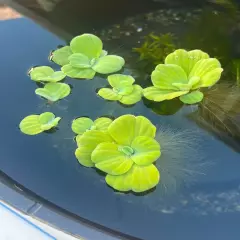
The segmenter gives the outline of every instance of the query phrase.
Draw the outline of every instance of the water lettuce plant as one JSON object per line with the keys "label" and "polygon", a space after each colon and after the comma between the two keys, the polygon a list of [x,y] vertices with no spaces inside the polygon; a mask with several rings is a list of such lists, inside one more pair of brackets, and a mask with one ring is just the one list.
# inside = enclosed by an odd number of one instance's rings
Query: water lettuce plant
{"label": "water lettuce plant", "polygon": [[98,95],[107,100],[115,101],[119,101],[120,102],[127,105],[131,105],[136,103],[141,100],[142,96],[142,88],[140,85],[134,84],[135,80],[132,76],[119,74],[116,74],[108,76],[108,81],[112,89],[110,88],[102,88],[98,91]]}
{"label": "water lettuce plant", "polygon": [[56,127],[61,118],[59,117],[55,117],[55,115],[53,113],[49,112],[45,112],[39,115],[30,115],[26,117],[20,122],[19,127],[22,133],[29,135],[35,135],[47,130],[49,130],[52,128]]}
{"label": "water lettuce plant", "polygon": [[91,130],[95,130],[106,131],[111,123],[112,121],[112,119],[106,117],[102,117],[98,118],[94,121],[89,118],[85,117],[79,117],[81,118],[74,119],[72,123],[72,131],[77,134],[81,135],[85,132]]}
{"label": "water lettuce plant", "polygon": [[179,49],[168,55],[165,60],[165,63],[157,65],[155,69],[151,75],[151,79],[154,86],[143,89],[143,94],[147,99],[159,102],[179,97],[182,102],[188,104],[194,104],[201,101],[203,98],[203,94],[200,90],[201,88],[205,88],[213,86],[220,78],[223,70],[219,61],[215,58],[210,58],[208,54],[200,50],[196,50],[188,51],[181,49]]}
{"label": "water lettuce plant", "polygon": [[156,127],[146,118],[142,116],[123,115],[112,122],[108,127],[107,131],[103,132],[104,131],[93,130],[85,132],[77,142],[78,148],[75,153],[80,163],[85,166],[92,167],[93,166],[107,174],[106,179],[107,184],[119,191],[127,191],[142,192],[150,189],[154,187],[158,184],[160,177],[159,172],[155,166],[154,163],[161,155],[159,143],[154,139],[156,132]]}
{"label": "water lettuce plant", "polygon": [[113,73],[118,71],[122,68],[125,63],[124,59],[122,57],[114,55],[107,55],[107,51],[103,50],[103,44],[100,38],[92,34],[83,34],[72,39],[70,46],[66,46],[57,50],[52,53],[51,59],[56,63],[62,66],[62,71],[68,76],[72,78],[88,79],[92,79],[96,73],[104,74],[108,74]]}
{"label": "water lettuce plant", "polygon": [[69,95],[71,91],[71,89],[69,85],[64,83],[48,83],[42,88],[37,88],[35,91],[36,94],[40,96],[45,98],[50,101],[53,102],[57,101]]}
{"label": "water lettuce plant", "polygon": [[29,72],[31,80],[38,82],[57,82],[62,80],[67,76],[61,71],[54,71],[51,67],[47,66],[38,66],[40,67],[35,67],[30,70]]}

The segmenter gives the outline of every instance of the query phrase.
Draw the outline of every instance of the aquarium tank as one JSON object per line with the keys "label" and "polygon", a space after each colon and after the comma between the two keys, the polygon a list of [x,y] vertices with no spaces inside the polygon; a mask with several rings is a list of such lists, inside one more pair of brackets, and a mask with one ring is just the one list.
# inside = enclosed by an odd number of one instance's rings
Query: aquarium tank
{"label": "aquarium tank", "polygon": [[2,53],[1,58],[2,88],[1,99],[2,115],[0,122],[2,127],[0,168],[2,176],[29,192],[67,214],[83,220],[103,231],[110,232],[124,239],[164,240],[187,239],[203,239],[234,240],[240,239],[240,166],[240,0],[207,0],[199,1],[169,0],[123,0],[119,1],[101,0],[68,0],[16,0],[5,2],[26,16],[18,19],[0,23]]}

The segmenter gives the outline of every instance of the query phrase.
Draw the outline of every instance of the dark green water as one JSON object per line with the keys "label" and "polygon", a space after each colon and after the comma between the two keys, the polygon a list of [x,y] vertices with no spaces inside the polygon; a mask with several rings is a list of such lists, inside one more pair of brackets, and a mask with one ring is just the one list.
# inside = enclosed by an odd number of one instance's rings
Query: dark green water
{"label": "dark green water", "polygon": [[[236,70],[231,64],[240,57],[238,12],[227,12],[216,5],[216,9],[208,8],[175,8],[154,11],[150,14],[140,14],[100,29],[92,29],[93,32],[103,39],[105,48],[116,54],[124,56],[128,64],[123,72],[132,74],[140,85],[150,85],[149,72],[153,65],[149,60],[139,63],[137,53],[132,53],[132,48],[141,46],[145,36],[152,32],[156,34],[169,33],[175,34],[174,44],[178,47],[189,49],[200,48],[221,61],[225,70],[220,84],[229,83],[232,87],[228,89],[225,85],[214,91],[214,104],[211,103],[211,98],[200,106],[182,107],[177,102],[154,104],[144,100],[131,107],[126,108],[115,102],[108,102],[96,95],[95,90],[106,85],[105,76],[97,76],[91,81],[76,80],[68,78],[64,81],[72,86],[72,94],[60,102],[50,105],[35,95],[36,84],[29,79],[27,72],[30,67],[38,65],[48,65],[56,69],[60,68],[48,60],[48,54],[59,45],[65,45],[65,41],[61,40],[56,36],[27,19],[12,20],[7,22],[0,22],[1,64],[1,83],[0,106],[2,111],[0,121],[2,133],[0,137],[0,167],[1,171],[26,188],[55,205],[81,217],[109,228],[140,239],[155,240],[161,237],[165,240],[180,239],[232,239],[239,239],[240,233],[239,225],[240,215],[240,144],[239,140],[240,112],[240,94],[236,86],[237,81]],[[168,169],[170,173],[162,172],[162,178],[166,188],[161,184],[153,191],[143,195],[123,194],[115,192],[105,184],[104,178],[93,169],[87,169],[79,165],[74,155],[76,144],[73,139],[74,135],[71,130],[71,122],[75,117],[88,116],[93,119],[107,115],[115,117],[128,113],[147,117],[165,133],[169,144],[158,165],[159,169]],[[62,118],[57,131],[53,133],[44,133],[33,137],[22,134],[17,127],[21,119],[28,115],[49,111]],[[206,107],[213,109],[210,113],[206,111]],[[177,136],[169,140],[167,136]],[[178,142],[179,137],[183,143]]]}

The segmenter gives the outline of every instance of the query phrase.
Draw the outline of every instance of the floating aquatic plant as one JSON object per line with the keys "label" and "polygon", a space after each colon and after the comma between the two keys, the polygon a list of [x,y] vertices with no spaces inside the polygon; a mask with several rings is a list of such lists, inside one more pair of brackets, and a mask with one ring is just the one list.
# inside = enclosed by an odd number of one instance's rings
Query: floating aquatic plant
{"label": "floating aquatic plant", "polygon": [[140,85],[134,84],[135,80],[132,76],[125,75],[119,74],[116,74],[108,76],[108,81],[112,88],[113,89],[107,88],[102,88],[98,91],[98,95],[99,95],[105,99],[108,100],[114,101],[118,101],[124,104],[129,105],[134,104],[141,100],[142,96],[142,88]]}
{"label": "floating aquatic plant", "polygon": [[160,102],[165,100],[169,100],[174,98],[179,97],[182,102],[188,104],[194,104],[201,101],[204,97],[202,92],[199,89],[213,86],[220,78],[223,70],[219,61],[215,58],[210,58],[208,54],[203,52],[200,50],[195,50],[187,52],[186,50],[180,49],[172,53],[167,56],[165,60],[165,64],[161,64],[157,65],[155,69],[151,75],[152,82],[154,86],[146,88],[143,91],[144,96],[148,99],[153,101]]}
{"label": "floating aquatic plant", "polygon": [[30,70],[29,73],[32,80],[38,82],[57,82],[62,80],[67,76],[61,71],[54,71],[51,67],[47,66],[38,66],[40,67],[35,67]]}
{"label": "floating aquatic plant", "polygon": [[84,132],[92,130],[107,131],[109,125],[111,124],[112,120],[112,119],[105,117],[101,117],[97,119],[94,121],[89,118],[85,117],[79,117],[81,118],[74,119],[72,123],[72,131],[77,134],[78,134],[77,138],[78,140],[78,136],[81,136]]}
{"label": "floating aquatic plant", "polygon": [[70,86],[68,84],[62,83],[47,83],[43,88],[39,88],[35,90],[35,93],[40,96],[45,98],[52,102],[58,101],[58,100],[62,99],[70,94],[71,90]]}
{"label": "floating aquatic plant", "polygon": [[39,115],[30,115],[26,117],[21,121],[19,125],[20,129],[24,134],[31,135],[35,135],[47,130],[49,130],[52,128],[57,126],[61,118],[59,117],[54,117],[56,116],[52,113],[50,112],[46,112]]}
{"label": "floating aquatic plant", "polygon": [[119,56],[113,55],[107,55],[107,52],[103,48],[103,44],[101,40],[96,36],[92,34],[83,34],[72,39],[69,46],[64,47],[57,50],[52,53],[51,59],[56,63],[62,66],[62,71],[68,76],[72,78],[80,78],[91,79],[95,76],[96,72],[102,74],[108,74],[116,72],[120,70],[123,66],[125,62],[123,58]]}
{"label": "floating aquatic plant", "polygon": [[106,182],[115,189],[121,191],[127,191],[142,192],[150,189],[154,187],[159,183],[160,175],[157,169],[153,164],[161,155],[159,143],[154,139],[156,131],[156,127],[146,118],[142,116],[136,117],[132,115],[123,115],[112,122],[109,126],[107,131],[103,132],[95,130],[85,132],[77,142],[78,148],[75,153],[80,163],[85,166],[95,167],[104,172],[107,173]]}

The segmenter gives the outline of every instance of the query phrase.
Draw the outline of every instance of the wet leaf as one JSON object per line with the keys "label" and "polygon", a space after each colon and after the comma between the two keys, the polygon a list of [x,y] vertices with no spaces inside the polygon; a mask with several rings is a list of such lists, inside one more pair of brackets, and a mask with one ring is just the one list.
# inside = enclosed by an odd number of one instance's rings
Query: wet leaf
{"label": "wet leaf", "polygon": [[195,104],[201,102],[204,96],[202,92],[198,91],[194,91],[185,95],[180,96],[180,99],[183,103],[188,104]]}
{"label": "wet leaf", "polygon": [[122,175],[116,176],[108,174],[105,179],[108,185],[112,187],[116,190],[125,192],[131,190],[138,193],[140,192],[144,192],[156,186],[159,182],[160,178],[160,174],[156,167],[152,164],[151,164],[147,166],[139,166],[135,164],[134,164],[130,170],[126,173]]}
{"label": "wet leaf", "polygon": [[73,53],[79,53],[83,54],[89,58],[90,59],[97,58],[101,56],[103,45],[101,39],[100,39],[96,36],[92,34],[83,34],[74,38],[73,38],[70,44],[71,49]]}
{"label": "wet leaf", "polygon": [[50,112],[46,112],[39,115],[31,115],[26,117],[21,121],[19,125],[21,132],[28,135],[35,135],[40,133],[46,130],[48,130],[52,128],[57,126],[61,118],[59,117],[54,117],[56,116],[52,113]]}
{"label": "wet leaf", "polygon": [[74,67],[69,64],[64,66],[61,69],[66,75],[72,78],[85,79],[93,79],[93,78],[95,75],[95,71],[90,68],[78,68]]}
{"label": "wet leaf", "polygon": [[63,66],[69,64],[69,60],[68,58],[73,54],[70,47],[69,46],[65,46],[61,48],[56,50],[52,53],[51,60],[57,64],[61,66]]}
{"label": "wet leaf", "polygon": [[120,70],[122,70],[121,69],[125,63],[124,59],[122,57],[113,55],[108,55],[103,57],[102,57],[98,59],[94,65],[92,67],[93,70],[99,73],[104,74],[108,74],[116,72]]}
{"label": "wet leaf", "polygon": [[43,88],[39,88],[35,90],[35,93],[40,96],[45,98],[52,102],[53,102],[57,101],[66,97],[70,94],[71,90],[68,84],[62,83],[47,83]]}
{"label": "wet leaf", "polygon": [[66,76],[62,71],[58,71],[54,72],[54,71],[51,67],[45,66],[39,66],[41,67],[36,67],[30,70],[30,76],[33,81],[42,82],[57,82],[63,80]]}

